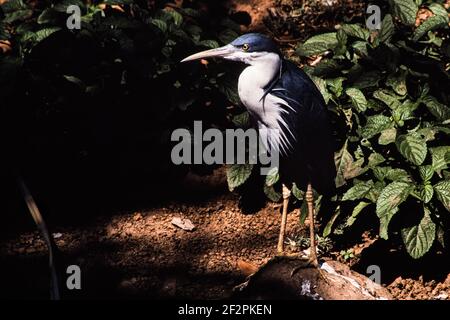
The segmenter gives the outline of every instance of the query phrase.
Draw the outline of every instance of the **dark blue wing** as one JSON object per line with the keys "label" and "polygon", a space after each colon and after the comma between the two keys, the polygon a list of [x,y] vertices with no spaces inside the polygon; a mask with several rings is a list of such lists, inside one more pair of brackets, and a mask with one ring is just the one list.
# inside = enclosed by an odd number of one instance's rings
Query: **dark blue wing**
{"label": "dark blue wing", "polygon": [[283,60],[282,70],[279,79],[268,88],[269,92],[285,101],[292,107],[279,106],[288,111],[282,113],[283,120],[294,134],[296,142],[291,153],[280,158],[280,173],[285,182],[295,182],[300,188],[305,189],[308,182],[320,193],[325,195],[334,194],[336,170],[334,162],[334,145],[329,122],[327,107],[319,90],[307,74],[290,61]]}

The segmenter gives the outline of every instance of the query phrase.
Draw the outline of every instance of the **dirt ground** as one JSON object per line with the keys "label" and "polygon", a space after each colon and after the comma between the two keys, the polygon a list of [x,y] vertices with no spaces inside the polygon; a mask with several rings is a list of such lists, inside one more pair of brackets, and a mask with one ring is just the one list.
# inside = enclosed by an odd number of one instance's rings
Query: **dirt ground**
{"label": "dirt ground", "polygon": [[[82,291],[67,291],[64,296],[69,299],[100,298],[156,298],[223,299],[231,296],[233,287],[243,282],[248,269],[262,264],[275,255],[280,219],[280,207],[270,203],[254,214],[243,214],[239,206],[238,195],[227,193],[224,179],[216,176],[205,180],[192,175],[181,188],[187,193],[197,193],[200,199],[204,191],[204,199],[191,204],[177,201],[143,210],[96,217],[76,226],[53,226],[52,231],[63,257],[60,265],[76,264],[82,269]],[[2,294],[6,297],[47,298],[48,294],[47,250],[38,232],[29,231],[15,232],[9,229],[0,243],[0,255]],[[397,270],[381,280],[396,299],[448,299],[450,292],[450,274],[442,279],[442,272],[431,273],[436,278],[424,281],[422,276],[410,276]],[[354,248],[365,248],[357,251],[356,260],[347,262],[353,266],[357,260],[363,263],[355,268],[362,270],[374,260],[364,258],[364,253],[372,248],[378,252],[376,242],[365,237]],[[288,216],[287,237],[293,239],[306,230],[299,225],[299,209],[294,209]],[[189,219],[195,227],[192,231],[186,231],[172,224],[172,219],[177,217]],[[324,254],[324,258],[335,257],[340,254],[335,249]],[[209,196],[204,190],[209,189],[222,190]],[[299,249],[288,245],[287,249],[292,252]],[[404,266],[411,263],[403,260]],[[402,264],[393,259],[395,265]]]}
{"label": "dirt ground", "polygon": [[[57,244],[62,254],[61,266],[76,264],[82,269],[82,290],[64,292],[64,298],[82,299],[89,298],[158,298],[222,299],[231,296],[233,287],[243,282],[248,269],[262,265],[275,254],[280,220],[280,207],[268,204],[256,213],[244,214],[240,208],[238,196],[227,191],[223,178],[212,182],[220,192],[211,192],[211,181],[206,182],[199,178],[191,177],[180,190],[189,194],[196,194],[197,201],[175,201],[128,212],[122,211],[94,216],[81,223],[56,224],[51,226]],[[438,256],[436,265],[427,261],[417,264],[391,248],[384,247],[384,242],[365,236],[353,246],[356,257],[346,262],[361,273],[380,257],[387,266],[382,266],[382,282],[396,299],[450,299],[450,275],[446,257]],[[10,228],[7,224],[0,227],[0,282],[2,286],[1,298],[48,298],[48,261],[46,249],[38,231]],[[251,24],[243,31],[264,29],[268,10],[272,8],[275,2],[286,3],[291,1],[235,1],[236,6],[231,9],[236,12],[245,11],[252,17]],[[284,12],[271,12],[277,17],[268,22],[272,34],[286,35],[287,41],[294,38],[293,31],[307,34],[306,24],[299,24],[297,20],[284,18],[291,16],[290,6],[284,6]],[[295,238],[305,230],[299,225],[299,211],[294,209],[288,216],[287,238]],[[195,227],[193,231],[186,231],[172,224],[172,219],[178,217],[189,219]],[[324,255],[342,260],[336,248]],[[418,272],[411,272],[410,266],[417,267]],[[334,20],[326,16],[325,22]],[[355,7],[350,5],[341,8]]]}

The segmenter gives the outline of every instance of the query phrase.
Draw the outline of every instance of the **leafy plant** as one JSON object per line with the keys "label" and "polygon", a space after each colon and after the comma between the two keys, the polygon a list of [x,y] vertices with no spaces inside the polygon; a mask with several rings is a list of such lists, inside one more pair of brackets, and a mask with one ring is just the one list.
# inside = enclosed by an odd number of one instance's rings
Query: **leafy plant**
{"label": "leafy plant", "polygon": [[353,254],[353,249],[349,248],[351,249],[343,250],[340,251],[340,255],[344,260],[345,261],[346,261],[350,259],[355,257],[354,252]]}
{"label": "leafy plant", "polygon": [[[450,65],[449,12],[439,1],[390,0],[386,5],[387,12],[383,18],[380,30],[370,31],[362,23],[342,24],[337,31],[315,35],[298,45],[296,55],[306,58],[323,54],[323,59],[316,65],[303,68],[316,82],[330,110],[347,129],[336,138],[342,143],[336,154],[338,201],[342,201],[345,206],[339,206],[326,228],[327,234],[331,233],[331,228],[337,217],[344,220],[343,231],[351,227],[364,211],[375,212],[380,222],[379,233],[380,237],[387,240],[393,231],[400,231],[407,251],[414,258],[419,258],[429,251],[436,239],[445,248],[445,235],[449,231],[450,192],[450,172],[448,168],[450,161],[450,95],[448,89],[450,85],[449,69]],[[272,201],[281,198],[272,187],[277,177],[267,177],[265,191]],[[430,17],[416,26],[416,18],[419,8],[431,12]],[[244,184],[247,176],[240,175],[239,183]],[[342,228],[338,228],[333,231],[338,234]],[[301,199],[300,192],[293,193]],[[398,221],[391,226],[393,219]]]}
{"label": "leafy plant", "polygon": [[[178,7],[162,1],[153,2],[125,0],[87,1],[75,0],[51,0],[39,1],[39,5],[21,0],[8,0],[0,5],[0,79],[1,117],[7,123],[0,129],[8,132],[9,146],[20,145],[19,150],[39,150],[38,154],[20,156],[15,149],[4,154],[24,159],[41,159],[44,165],[51,163],[55,150],[65,150],[67,168],[74,165],[73,161],[81,159],[78,164],[115,163],[128,171],[138,169],[137,163],[125,167],[120,159],[125,154],[142,162],[137,174],[148,171],[152,181],[183,168],[174,168],[166,156],[167,152],[153,152],[170,148],[170,133],[175,128],[192,127],[193,121],[203,114],[205,126],[223,127],[226,121],[216,115],[226,115],[225,101],[234,99],[229,80],[232,70],[221,65],[207,66],[200,64],[180,64],[180,60],[193,52],[222,45],[228,38],[237,36],[238,25],[226,17],[217,22],[206,19],[205,13],[190,7]],[[71,15],[66,11],[70,4],[78,6],[81,12],[81,29],[69,29],[66,24]],[[107,156],[108,152],[120,153],[120,157]],[[101,165],[93,171],[104,170],[105,166]],[[93,157],[106,157],[99,161]],[[117,141],[123,141],[118,147]]]}
{"label": "leafy plant", "polygon": [[[292,239],[288,238],[287,243],[285,243],[295,248],[296,247],[302,250],[310,248],[310,241],[309,237],[297,236]],[[332,240],[328,237],[322,237],[318,235],[317,236],[317,244],[319,252],[328,252],[332,249],[333,245]]]}
{"label": "leafy plant", "polygon": [[[361,24],[344,24],[335,32],[315,36],[299,46],[296,54],[303,56],[322,54],[327,50],[328,54],[316,67],[306,67],[307,72],[322,84],[318,86],[328,101],[329,108],[347,124],[346,140],[337,156],[338,177],[336,182],[339,189],[338,199],[351,205],[343,228],[349,228],[362,212],[370,209],[375,210],[380,222],[379,233],[381,238],[388,239],[392,231],[391,222],[395,216],[399,218],[395,228],[399,228],[407,251],[414,258],[420,258],[430,249],[436,238],[445,247],[443,233],[448,230],[449,193],[450,129],[450,114],[448,89],[450,82],[448,71],[450,57],[448,49],[450,45],[448,12],[441,3],[407,0],[389,0],[390,12],[384,16],[380,31],[370,32]],[[418,5],[431,11],[433,15],[415,27]],[[410,211],[420,212],[418,221]]]}

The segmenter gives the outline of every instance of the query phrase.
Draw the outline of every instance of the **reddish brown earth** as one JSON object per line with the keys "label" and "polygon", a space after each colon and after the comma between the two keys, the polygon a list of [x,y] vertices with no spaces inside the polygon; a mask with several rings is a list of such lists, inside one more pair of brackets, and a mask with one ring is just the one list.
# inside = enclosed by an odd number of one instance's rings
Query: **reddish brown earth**
{"label": "reddish brown earth", "polygon": [[[259,267],[274,255],[279,226],[280,211],[271,204],[254,214],[246,215],[239,209],[237,196],[224,192],[196,203],[173,202],[135,212],[123,212],[100,217],[75,227],[53,226],[53,230],[57,237],[56,241],[64,259],[60,265],[78,264],[82,271],[82,288],[80,292],[68,294],[68,298],[135,297],[144,298],[173,298],[177,297],[219,299],[229,297],[233,287],[245,280],[244,273],[254,265]],[[38,232],[23,231],[17,232],[3,225],[0,253],[2,296],[9,297],[48,298],[47,252]],[[422,276],[409,276],[398,272],[390,283],[384,283],[396,299],[450,299],[450,277],[423,280]],[[230,9],[235,12],[247,11],[252,19],[248,30],[264,29],[264,21],[276,0],[262,1],[235,1]],[[290,212],[288,223],[288,237],[294,237],[303,231],[298,224],[298,211]],[[173,217],[189,218],[195,226],[194,231],[185,231],[171,224]],[[361,255],[377,241],[366,237],[354,246],[356,255]],[[294,27],[303,30],[306,24],[317,26],[328,21],[313,24],[309,18],[303,24],[294,20]],[[185,189],[192,189],[201,179],[192,176]],[[209,185],[195,189],[201,194],[211,189]],[[328,254],[343,261],[338,251]],[[222,179],[217,182],[224,189]],[[355,261],[347,261],[352,266]]]}
{"label": "reddish brown earth", "polygon": [[[245,281],[245,268],[261,265],[274,256],[279,228],[280,208],[271,203],[254,214],[243,214],[238,205],[238,196],[226,193],[195,203],[187,204],[176,202],[137,212],[119,213],[98,218],[78,227],[54,227],[53,231],[64,258],[63,265],[78,264],[82,271],[82,291],[68,293],[68,298],[136,297],[141,298],[197,298],[220,299],[231,295],[233,287]],[[46,298],[48,293],[47,252],[38,232],[23,232],[19,234],[11,233],[0,244],[0,261],[3,271],[2,287],[9,297]],[[418,278],[402,278],[400,273],[397,279],[386,287],[396,299],[448,299],[450,291],[450,276],[444,281],[436,280],[424,281]],[[299,210],[294,210],[288,217],[288,237],[293,238],[305,231],[299,225]],[[191,192],[205,190],[205,185],[224,183],[223,179],[213,178],[194,189],[203,179],[193,177],[185,185]],[[195,226],[194,231],[185,231],[170,223],[174,217],[188,218]],[[374,241],[364,238],[356,248],[370,247]],[[360,255],[365,249],[354,252]],[[336,257],[337,252],[328,253]],[[288,247],[289,251],[297,249]]]}

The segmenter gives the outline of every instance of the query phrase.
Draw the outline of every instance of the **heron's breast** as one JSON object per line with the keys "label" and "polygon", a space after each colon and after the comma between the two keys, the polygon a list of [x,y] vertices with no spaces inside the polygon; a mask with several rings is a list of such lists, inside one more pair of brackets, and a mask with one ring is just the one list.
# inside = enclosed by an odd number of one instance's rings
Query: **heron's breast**
{"label": "heron's breast", "polygon": [[240,99],[244,105],[248,109],[255,114],[260,114],[262,111],[262,98],[264,94],[263,88],[258,82],[258,73],[254,71],[251,67],[247,67],[241,74],[239,78],[238,85],[238,92]]}

